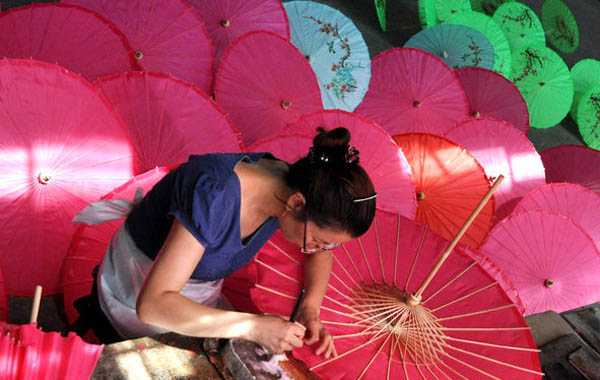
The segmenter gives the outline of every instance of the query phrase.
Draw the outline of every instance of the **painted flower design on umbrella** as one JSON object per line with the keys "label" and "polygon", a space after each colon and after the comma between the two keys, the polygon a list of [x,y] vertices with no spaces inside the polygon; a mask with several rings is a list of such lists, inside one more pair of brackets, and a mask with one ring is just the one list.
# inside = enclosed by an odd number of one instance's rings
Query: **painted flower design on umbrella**
{"label": "painted flower design on umbrella", "polygon": [[582,97],[577,112],[577,122],[580,133],[587,145],[595,149],[600,150],[600,85],[597,85],[588,90]]}

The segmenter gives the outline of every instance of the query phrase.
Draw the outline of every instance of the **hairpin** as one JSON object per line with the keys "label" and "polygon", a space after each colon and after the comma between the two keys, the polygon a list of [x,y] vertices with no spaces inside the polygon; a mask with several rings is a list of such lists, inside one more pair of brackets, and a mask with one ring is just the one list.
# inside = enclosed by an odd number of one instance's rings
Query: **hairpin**
{"label": "hairpin", "polygon": [[[317,151],[314,147],[311,147],[307,156],[311,163],[315,163],[319,162],[325,164],[333,163],[334,159],[336,156],[335,152],[321,152]],[[359,163],[359,152],[354,146],[347,145],[345,149],[344,158],[344,162],[349,164],[352,163]]]}
{"label": "hairpin", "polygon": [[357,203],[374,199],[377,197],[377,193],[374,193],[374,194],[367,197],[361,198],[359,198],[353,199],[354,204],[355,203]]}

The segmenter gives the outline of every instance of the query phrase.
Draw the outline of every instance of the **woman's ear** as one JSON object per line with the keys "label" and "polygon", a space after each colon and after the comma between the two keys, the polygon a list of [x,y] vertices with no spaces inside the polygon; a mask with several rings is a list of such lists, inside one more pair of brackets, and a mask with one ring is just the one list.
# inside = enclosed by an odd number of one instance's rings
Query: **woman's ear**
{"label": "woman's ear", "polygon": [[289,197],[286,203],[286,208],[288,208],[290,212],[292,212],[297,215],[301,215],[303,213],[306,202],[306,200],[302,193],[298,192],[296,192]]}

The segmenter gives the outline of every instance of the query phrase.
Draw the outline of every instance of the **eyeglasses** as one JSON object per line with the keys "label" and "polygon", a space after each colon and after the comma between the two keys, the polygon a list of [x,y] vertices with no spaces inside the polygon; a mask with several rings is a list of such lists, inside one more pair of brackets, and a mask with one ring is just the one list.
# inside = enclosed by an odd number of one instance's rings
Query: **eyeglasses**
{"label": "eyeglasses", "polygon": [[340,243],[331,243],[316,247],[317,248],[307,248],[307,220],[305,220],[304,223],[304,230],[303,247],[301,248],[301,252],[305,254],[314,254],[334,249],[340,246],[342,244]]}

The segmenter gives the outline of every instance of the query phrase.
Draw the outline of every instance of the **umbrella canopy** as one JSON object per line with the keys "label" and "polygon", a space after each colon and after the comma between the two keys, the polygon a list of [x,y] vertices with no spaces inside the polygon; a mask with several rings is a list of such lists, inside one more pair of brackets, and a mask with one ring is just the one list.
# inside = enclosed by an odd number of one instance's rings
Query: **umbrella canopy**
{"label": "umbrella canopy", "polygon": [[462,85],[467,97],[469,105],[469,115],[472,117],[491,117],[505,121],[511,124],[522,132],[527,135],[529,131],[529,114],[526,102],[517,87],[511,82],[503,76],[493,71],[480,68],[471,68],[467,67],[456,69],[455,71]]}
{"label": "umbrella canopy", "polygon": [[573,53],[577,48],[579,44],[579,29],[575,17],[568,7],[561,0],[545,0],[542,6],[541,13],[541,20],[549,40],[558,50],[564,53]]}
{"label": "umbrella canopy", "polygon": [[446,22],[449,18],[458,13],[464,12],[468,12],[472,10],[470,0],[434,0],[437,19],[440,24]]}
{"label": "umbrella canopy", "polygon": [[471,0],[472,10],[475,11],[484,13],[491,17],[497,9],[499,7],[505,3],[512,2],[515,0]]}
{"label": "umbrella canopy", "polygon": [[82,7],[62,4],[36,4],[9,10],[0,14],[0,57],[34,59],[59,64],[73,72],[79,73],[91,81],[101,76],[124,71],[137,70],[138,66],[133,56],[133,51],[124,34],[110,21],[98,14]]}
{"label": "umbrella canopy", "polygon": [[491,17],[479,12],[470,11],[458,13],[450,17],[446,22],[449,24],[458,24],[470,27],[478,31],[488,38],[489,42],[492,44],[495,55],[494,70],[509,78],[511,71],[511,55],[510,46],[507,37],[499,26]]}
{"label": "umbrella canopy", "polygon": [[520,201],[515,208],[514,213],[535,210],[545,210],[554,212],[569,217],[585,231],[592,239],[600,251],[600,221],[598,218],[598,210],[600,210],[600,195],[580,185],[568,183],[550,183],[533,190]]}
{"label": "umbrella canopy", "polygon": [[494,67],[494,51],[492,45],[485,36],[474,29],[465,26],[454,24],[444,24],[431,27],[421,31],[412,36],[404,45],[406,47],[418,48],[429,52],[443,60],[448,66],[454,69],[461,67],[480,67],[491,69]]}
{"label": "umbrella canopy", "polygon": [[393,48],[378,55],[372,62],[372,76],[367,94],[355,112],[376,122],[392,135],[411,132],[427,132],[442,134],[455,124],[468,117],[468,109],[466,97],[456,74],[442,60],[423,50],[411,48]]}
{"label": "umbrella canopy", "polygon": [[8,321],[9,317],[9,308],[8,297],[6,292],[6,288],[3,271],[0,267],[0,321]]}
{"label": "umbrella canopy", "polygon": [[570,218],[548,211],[536,210],[511,215],[496,226],[490,233],[481,248],[482,253],[490,257],[506,273],[517,288],[525,306],[525,314],[529,315],[552,310],[557,313],[596,302],[600,299],[600,279],[597,274],[600,270],[600,254],[594,242],[586,232]]}
{"label": "umbrella canopy", "polygon": [[285,11],[280,0],[247,0],[243,1],[227,0],[186,0],[194,8],[203,20],[211,39],[217,62],[218,62],[230,44],[238,37],[250,31],[267,30],[277,34],[288,40],[290,36],[289,25]]}
{"label": "umbrella canopy", "polygon": [[494,13],[492,18],[500,27],[507,37],[511,51],[524,46],[545,46],[546,42],[544,29],[535,12],[525,5],[518,2],[507,2],[499,7]]}
{"label": "umbrella canopy", "polygon": [[[329,130],[342,126],[348,129],[351,135],[351,145],[355,146],[360,153],[360,163],[369,175],[378,194],[377,201],[378,208],[398,213],[413,220],[416,214],[415,186],[413,181],[410,167],[401,149],[383,129],[373,122],[361,116],[341,110],[326,110],[308,114],[289,124],[284,128],[283,133],[297,133],[308,137],[310,142],[308,146],[304,146],[293,149],[294,155],[288,157],[293,161],[306,155],[316,132],[316,128],[321,126]],[[292,149],[288,147],[290,154]]]}
{"label": "umbrella canopy", "polygon": [[571,69],[571,75],[573,80],[574,90],[573,102],[571,107],[570,114],[573,120],[577,121],[577,109],[581,96],[594,86],[600,84],[600,61],[593,59],[584,59],[577,62]]}
{"label": "umbrella canopy", "polygon": [[0,263],[4,272],[8,295],[31,296],[36,285],[41,284],[48,295],[58,292],[60,267],[75,228],[71,223],[73,216],[89,203],[130,178],[133,173],[133,158],[131,144],[121,120],[105,98],[85,79],[56,65],[32,60],[6,60],[0,60],[0,77],[3,83],[0,93],[0,142],[0,205],[5,212],[0,217]]}
{"label": "umbrella canopy", "polygon": [[[62,285],[65,311],[70,325],[77,320],[79,314],[72,303],[79,298],[90,294],[93,281],[92,272],[93,268],[101,262],[105,254],[111,238],[123,222],[123,219],[113,221],[95,225],[75,225],[77,228],[65,257],[62,269]],[[133,200],[138,188],[142,188],[145,194],[161,179],[169,172],[170,167],[157,167],[145,173],[136,176],[102,197],[109,200],[122,199]]]}
{"label": "umbrella canopy", "polygon": [[362,100],[368,88],[371,75],[369,50],[359,30],[350,19],[340,12],[326,5],[311,1],[291,1],[284,4],[291,28],[291,41],[307,59],[317,77],[320,86],[323,105],[325,109],[341,109],[352,112]]}
{"label": "umbrella canopy", "polygon": [[581,97],[577,112],[577,123],[579,131],[585,143],[589,146],[600,151],[600,83],[587,91]]}
{"label": "umbrella canopy", "polygon": [[519,89],[527,103],[530,117],[530,125],[537,128],[547,128],[555,126],[566,116],[570,109],[573,97],[573,82],[568,68],[560,56],[548,47],[531,46],[518,49],[513,52],[513,59],[512,80]]}
{"label": "umbrella canopy", "polygon": [[[528,328],[517,306],[508,297],[503,286],[475,262],[476,252],[461,246],[454,249],[419,300],[410,296],[421,284],[449,242],[427,229],[426,225],[378,209],[370,230],[364,235],[334,250],[332,272],[321,308],[320,318],[334,338],[338,356],[326,360],[314,354],[314,347],[304,347],[294,351],[317,374],[326,379],[479,379],[483,377],[509,379],[541,379],[538,354]],[[258,281],[251,294],[262,312],[289,315],[302,285],[304,257],[297,248],[288,244],[277,232],[255,258]]]}
{"label": "umbrella canopy", "polygon": [[317,79],[308,62],[301,52],[288,41],[272,32],[249,32],[232,43],[222,58],[217,75],[215,87],[216,102],[229,114],[236,128],[241,132],[244,144],[249,145],[264,137],[275,134],[286,124],[304,114],[322,109],[321,96]]}
{"label": "umbrella canopy", "polygon": [[[461,146],[442,137],[424,133],[409,133],[392,137],[402,149],[411,167],[417,193],[417,213],[416,220],[428,224],[434,232],[449,240],[455,235],[482,197],[491,188],[484,170],[474,157]],[[478,247],[484,239],[491,227],[494,216],[495,205],[492,198],[485,206],[463,238],[461,242],[472,247]]]}
{"label": "umbrella canopy", "polygon": [[385,32],[386,30],[386,0],[374,0],[375,5],[379,23],[381,30]]}
{"label": "umbrella canopy", "polygon": [[541,152],[541,156],[546,172],[546,179],[548,183],[563,182],[567,182],[579,184],[600,194],[600,152],[585,146],[577,145],[562,145],[547,149]]}
{"label": "umbrella canopy", "polygon": [[186,161],[190,154],[199,154],[213,152],[242,152],[241,138],[226,113],[220,109],[214,101],[202,91],[190,83],[166,74],[146,72],[128,72],[98,79],[94,84],[105,94],[122,118],[129,133],[135,149],[135,174],[140,174],[157,166],[168,166]]}
{"label": "umbrella canopy", "polygon": [[427,29],[425,28],[431,27],[438,24],[437,15],[435,5],[435,0],[418,0],[418,13],[419,19],[422,29]]}
{"label": "umbrella canopy", "polygon": [[203,22],[193,8],[185,0],[62,0],[68,3],[80,5],[98,12],[115,23],[125,33],[135,52],[135,58],[142,70],[168,73],[193,83],[209,95],[212,90],[214,71],[214,56],[211,41]]}
{"label": "umbrella canopy", "polygon": [[505,177],[504,181],[494,194],[496,222],[503,219],[513,210],[517,202],[534,189],[545,184],[545,173],[542,161],[534,146],[524,134],[508,123],[497,119],[487,118],[474,118],[460,123],[447,132],[445,137],[467,149],[483,167],[488,178],[494,179],[501,175]]}

